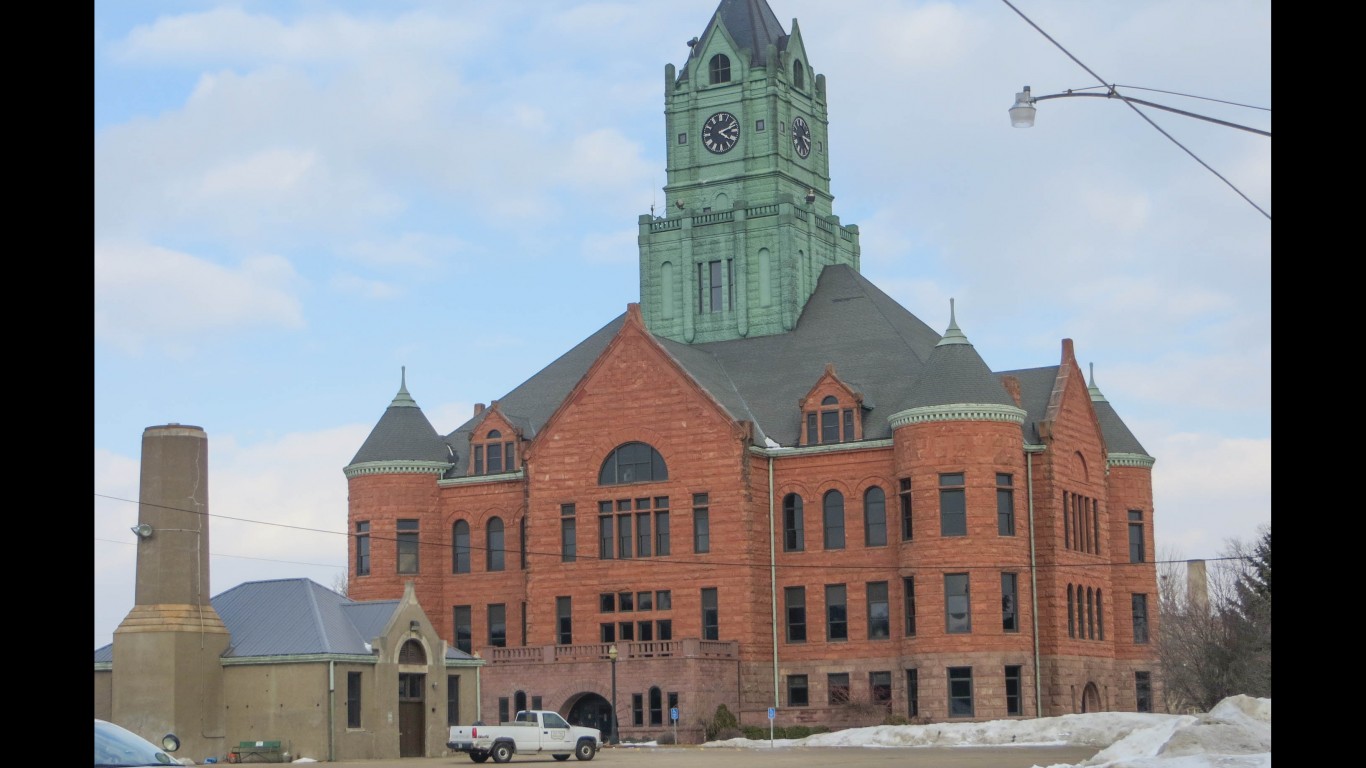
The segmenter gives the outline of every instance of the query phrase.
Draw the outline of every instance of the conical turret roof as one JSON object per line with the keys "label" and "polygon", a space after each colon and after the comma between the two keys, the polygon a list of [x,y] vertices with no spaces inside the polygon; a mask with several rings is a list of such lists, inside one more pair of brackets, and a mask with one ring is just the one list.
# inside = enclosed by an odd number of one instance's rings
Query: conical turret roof
{"label": "conical turret roof", "polygon": [[450,450],[406,389],[406,367],[401,370],[401,384],[398,392],[353,459],[350,464],[387,461],[450,462]]}
{"label": "conical turret roof", "polygon": [[932,350],[913,388],[906,407],[913,408],[963,404],[992,404],[1014,406],[1014,402],[957,324],[953,304],[951,299],[951,319],[944,335]]}

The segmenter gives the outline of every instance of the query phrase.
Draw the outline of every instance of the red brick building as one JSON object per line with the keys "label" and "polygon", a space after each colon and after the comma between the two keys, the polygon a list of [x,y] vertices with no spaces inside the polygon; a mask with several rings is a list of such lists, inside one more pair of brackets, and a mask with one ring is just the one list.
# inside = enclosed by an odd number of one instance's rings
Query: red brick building
{"label": "red brick building", "polygon": [[1059,359],[1040,368],[993,372],[950,316],[942,336],[859,274],[858,230],[831,212],[824,77],[811,70],[796,20],[787,33],[764,0],[722,0],[682,69],[666,66],[669,214],[640,217],[641,301],[449,434],[437,433],[404,383],[347,469],[352,550],[349,595],[361,600],[400,596],[407,581],[450,642],[485,659],[480,704],[485,721],[504,720],[518,708],[549,708],[610,733],[613,709],[623,738],[650,738],[670,730],[676,707],[680,740],[699,740],[703,723],[723,703],[747,724],[780,724],[867,725],[895,716],[932,722],[1150,708],[1155,696],[1156,587],[1150,457],[1076,361],[1071,339],[1061,340]]}

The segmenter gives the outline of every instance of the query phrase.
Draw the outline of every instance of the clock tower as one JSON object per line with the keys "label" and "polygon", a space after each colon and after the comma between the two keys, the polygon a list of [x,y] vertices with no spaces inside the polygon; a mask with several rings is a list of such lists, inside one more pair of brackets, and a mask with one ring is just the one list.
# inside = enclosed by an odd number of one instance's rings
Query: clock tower
{"label": "clock tower", "polygon": [[841,225],[831,206],[826,80],[811,68],[796,19],[787,34],[765,0],[722,0],[702,35],[689,41],[690,54],[681,69],[665,65],[665,114],[667,150],[666,206],[663,215],[642,215],[639,220],[640,304],[646,324],[655,335],[685,343],[705,343],[779,334],[793,329],[823,267],[836,263],[859,267],[858,226]]}

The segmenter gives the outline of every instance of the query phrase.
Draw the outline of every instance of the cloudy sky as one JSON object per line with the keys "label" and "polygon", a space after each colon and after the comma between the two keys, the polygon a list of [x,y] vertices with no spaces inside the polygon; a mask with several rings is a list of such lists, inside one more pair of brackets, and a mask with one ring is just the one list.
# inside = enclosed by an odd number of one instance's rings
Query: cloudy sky
{"label": "cloudy sky", "polygon": [[[141,431],[170,421],[204,427],[209,437],[213,594],[250,579],[305,576],[332,587],[345,570],[346,466],[395,393],[405,365],[409,389],[439,432],[449,431],[638,301],[636,217],[664,203],[664,65],[681,65],[717,3],[547,0],[497,2],[95,2],[95,646],[104,645],[132,605]],[[1074,339],[1078,357],[1157,463],[1153,471],[1159,556],[1213,559],[1231,537],[1249,541],[1270,517],[1271,138],[1156,109],[1145,112],[1164,134],[1118,100],[1064,98],[1040,102],[1034,129],[1011,128],[1006,110],[1024,84],[1039,96],[1111,82],[1129,96],[1270,131],[1270,0],[1157,0],[1127,3],[1004,0],[769,0],[787,29],[798,18],[813,68],[828,79],[834,212],[861,230],[863,273],[934,328],[945,328],[952,296],[959,324],[994,370],[1057,364],[1063,338]]]}

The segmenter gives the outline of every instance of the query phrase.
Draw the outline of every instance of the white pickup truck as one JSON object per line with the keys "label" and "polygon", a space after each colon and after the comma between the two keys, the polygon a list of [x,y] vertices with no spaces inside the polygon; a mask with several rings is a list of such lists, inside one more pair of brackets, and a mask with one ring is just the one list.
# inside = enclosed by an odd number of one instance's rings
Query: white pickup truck
{"label": "white pickup truck", "polygon": [[601,732],[597,729],[569,725],[558,713],[551,711],[528,710],[517,712],[514,722],[493,726],[479,724],[467,726],[451,726],[447,747],[454,751],[466,752],[475,763],[482,763],[492,757],[495,763],[507,763],[515,753],[533,754],[549,754],[559,761],[567,760],[572,753],[578,760],[592,760],[601,746]]}

